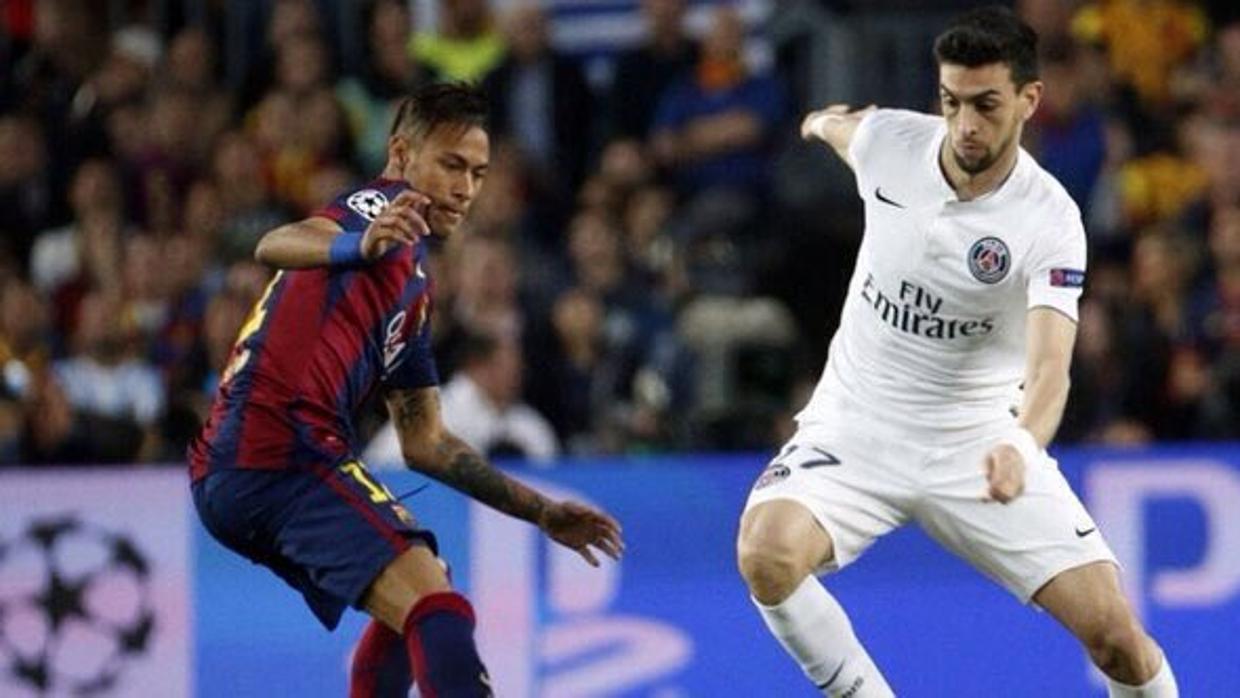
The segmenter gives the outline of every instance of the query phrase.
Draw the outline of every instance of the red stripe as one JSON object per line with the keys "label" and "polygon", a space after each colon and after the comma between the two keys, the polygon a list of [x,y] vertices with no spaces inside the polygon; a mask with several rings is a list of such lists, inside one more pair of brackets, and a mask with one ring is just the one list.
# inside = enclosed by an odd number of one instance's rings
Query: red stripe
{"label": "red stripe", "polygon": [[[304,368],[319,330],[320,311],[326,297],[327,273],[321,270],[285,271],[284,287],[267,312],[261,349],[252,357],[250,402],[268,405],[287,405],[289,394],[295,394],[297,380],[304,376]],[[287,410],[278,416],[248,405],[246,414],[255,418],[244,420],[238,438],[239,442],[237,461],[244,464],[269,463],[276,459],[285,460],[296,435],[287,423]]]}
{"label": "red stripe", "polygon": [[366,628],[355,650],[350,677],[349,698],[375,698],[377,694],[379,677],[393,648],[403,644],[401,636],[373,618]]}
{"label": "red stripe", "polygon": [[422,596],[410,611],[405,623],[406,627],[412,622],[416,622],[431,614],[445,611],[455,613],[468,619],[471,624],[475,623],[475,615],[471,604],[465,597],[458,593],[449,591],[450,592],[435,592]]}
{"label": "red stripe", "polygon": [[360,496],[334,477],[336,473],[320,465],[311,466],[315,474],[338,494],[357,511],[387,540],[397,552],[403,552],[412,546],[408,540],[396,529],[388,524],[377,514],[373,510],[368,503],[362,500]]}

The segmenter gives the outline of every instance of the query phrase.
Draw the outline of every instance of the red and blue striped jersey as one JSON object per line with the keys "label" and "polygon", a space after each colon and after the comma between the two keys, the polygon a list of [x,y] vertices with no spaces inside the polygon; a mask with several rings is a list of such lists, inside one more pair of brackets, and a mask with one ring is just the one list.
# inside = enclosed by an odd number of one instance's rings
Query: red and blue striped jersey
{"label": "red and blue striped jersey", "polygon": [[[274,277],[239,333],[206,423],[188,448],[191,476],[195,482],[213,470],[236,468],[274,470],[338,460],[357,451],[352,417],[378,386],[397,389],[432,386],[439,382],[430,342],[431,283],[424,270],[425,244],[396,246],[379,259],[359,266],[281,271]],[[337,221],[346,232],[361,232],[407,185],[402,181],[380,179],[342,195],[316,214]]]}

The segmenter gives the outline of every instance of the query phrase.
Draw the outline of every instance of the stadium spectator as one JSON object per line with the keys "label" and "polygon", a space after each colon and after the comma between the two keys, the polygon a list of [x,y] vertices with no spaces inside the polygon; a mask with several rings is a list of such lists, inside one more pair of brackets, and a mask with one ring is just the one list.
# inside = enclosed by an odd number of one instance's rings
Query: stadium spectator
{"label": "stadium spectator", "polygon": [[278,79],[280,67],[279,55],[284,45],[296,37],[317,37],[321,32],[322,20],[313,0],[275,0],[271,4],[265,34],[265,42],[258,54],[246,67],[248,71],[241,92],[240,106],[247,111],[269,92]]}
{"label": "stadium spectator", "polygon": [[47,303],[35,288],[18,278],[9,276],[0,285],[0,395],[0,399],[20,401],[30,396],[33,381],[49,368],[51,359],[47,337],[50,331]]}
{"label": "stadium spectator", "polygon": [[407,3],[396,0],[378,0],[367,7],[368,40],[366,44],[366,63],[357,75],[347,75],[337,83],[336,93],[347,114],[353,140],[356,145],[357,165],[362,171],[375,171],[381,168],[386,158],[386,142],[399,98],[430,78],[427,69],[416,61],[407,49],[412,31],[412,20]]}
{"label": "stadium spectator", "polygon": [[119,230],[124,224],[124,216],[121,183],[112,162],[100,159],[92,159],[81,164],[74,175],[68,197],[74,219],[68,225],[42,231],[36,238],[31,252],[29,268],[31,279],[40,292],[54,297],[63,286],[76,280],[82,275],[88,273],[84,239],[86,227],[96,223],[102,227]]}
{"label": "stadium spectator", "polygon": [[1071,30],[1079,40],[1104,46],[1110,59],[1111,70],[1120,83],[1133,89],[1143,102],[1152,106],[1162,106],[1170,96],[1171,79],[1176,69],[1192,58],[1206,40],[1208,29],[1206,15],[1193,3],[1175,0],[1101,0],[1084,4],[1072,19]]}
{"label": "stadium spectator", "polygon": [[[455,375],[441,390],[441,407],[445,425],[472,447],[490,458],[518,458],[547,466],[559,454],[559,445],[551,424],[533,408],[520,400],[523,374],[520,344],[513,336],[474,335],[465,340],[460,351],[460,367]],[[388,422],[367,446],[363,461],[379,464],[400,464],[401,458],[395,428]]]}
{"label": "stadium spectator", "polygon": [[536,193],[557,202],[570,201],[584,176],[593,137],[593,98],[582,71],[575,62],[551,47],[547,18],[539,5],[531,0],[522,0],[510,8],[503,21],[508,45],[507,56],[487,77],[483,84],[489,98],[494,132],[498,138],[514,143]]}
{"label": "stadium spectator", "polygon": [[504,40],[495,24],[489,0],[439,0],[437,5],[438,15],[438,26],[436,31],[417,32],[408,44],[412,55],[433,72],[435,79],[478,82],[503,59],[505,48]]}
{"label": "stadium spectator", "polygon": [[54,222],[52,182],[49,175],[44,135],[38,124],[33,119],[11,115],[0,117],[0,162],[5,163],[0,169],[0,231],[4,232],[1,251],[24,267],[36,234]]}
{"label": "stadium spectator", "polygon": [[289,219],[289,213],[272,201],[265,181],[261,175],[260,155],[253,143],[240,131],[229,131],[219,137],[213,152],[213,183],[219,194],[220,209],[223,220],[217,245],[222,261],[227,263],[251,257],[258,239],[265,231]]}
{"label": "stadium spectator", "polygon": [[685,32],[684,21],[685,0],[642,0],[641,7],[644,30],[641,44],[620,54],[616,59],[616,65],[609,96],[610,134],[615,137],[645,140],[648,136],[654,115],[663,94],[670,82],[691,69],[697,60],[698,47]]}
{"label": "stadium spectator", "polygon": [[124,317],[122,300],[109,294],[92,292],[81,301],[71,356],[54,362],[56,381],[75,411],[95,427],[86,429],[91,447],[88,460],[128,462],[159,451],[157,424],[162,415],[166,398],[165,389],[158,371],[135,353],[133,332]]}
{"label": "stadium spectator", "polygon": [[704,39],[700,58],[690,73],[682,75],[662,94],[653,123],[651,141],[656,160],[671,171],[682,194],[689,197],[705,192],[713,192],[721,196],[763,197],[768,186],[769,148],[784,115],[783,88],[774,76],[749,73],[743,58],[744,23],[735,8],[720,6],[714,13],[710,30]]}
{"label": "stadium spectator", "polygon": [[1035,145],[1031,148],[1044,168],[1061,182],[1087,217],[1094,189],[1106,156],[1104,114],[1091,100],[1081,75],[1076,46],[1066,39],[1046,43],[1041,59],[1041,74],[1048,87],[1040,108],[1031,121],[1031,139]]}
{"label": "stadium spectator", "polygon": [[499,235],[475,235],[448,242],[451,249],[448,275],[451,279],[452,290],[448,299],[439,300],[440,308],[432,317],[439,316],[433,338],[438,364],[443,375],[451,376],[457,368],[471,337],[477,335],[521,338],[527,319],[519,297],[517,257],[511,244]]}

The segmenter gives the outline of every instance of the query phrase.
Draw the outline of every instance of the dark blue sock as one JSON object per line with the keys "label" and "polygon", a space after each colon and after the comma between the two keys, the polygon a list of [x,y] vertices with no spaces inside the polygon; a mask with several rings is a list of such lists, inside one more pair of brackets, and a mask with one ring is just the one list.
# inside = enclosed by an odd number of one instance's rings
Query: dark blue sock
{"label": "dark blue sock", "polygon": [[473,637],[475,619],[472,607],[464,597],[454,592],[441,592],[427,595],[420,599],[410,612],[404,623],[404,637],[415,679],[422,698],[488,698],[493,695],[489,680],[476,648]]}

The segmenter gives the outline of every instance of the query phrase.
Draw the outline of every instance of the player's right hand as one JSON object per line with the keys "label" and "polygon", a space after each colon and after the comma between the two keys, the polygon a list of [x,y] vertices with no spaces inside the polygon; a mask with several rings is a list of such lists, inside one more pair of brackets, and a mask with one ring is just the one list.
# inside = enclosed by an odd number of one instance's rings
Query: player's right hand
{"label": "player's right hand", "polygon": [[580,554],[592,566],[599,567],[599,562],[591,548],[595,548],[615,560],[619,559],[625,548],[618,522],[606,513],[576,502],[566,501],[549,504],[543,511],[537,524],[550,538]]}
{"label": "player's right hand", "polygon": [[406,190],[399,194],[368,226],[363,236],[361,247],[363,257],[368,261],[372,261],[380,257],[393,247],[400,244],[413,244],[421,237],[429,235],[430,231],[426,218],[428,208],[432,201],[427,195],[413,190]]}
{"label": "player's right hand", "polygon": [[999,443],[985,455],[984,466],[987,483],[987,491],[982,501],[1007,504],[1021,495],[1025,488],[1025,461],[1018,449],[1010,443]]}

